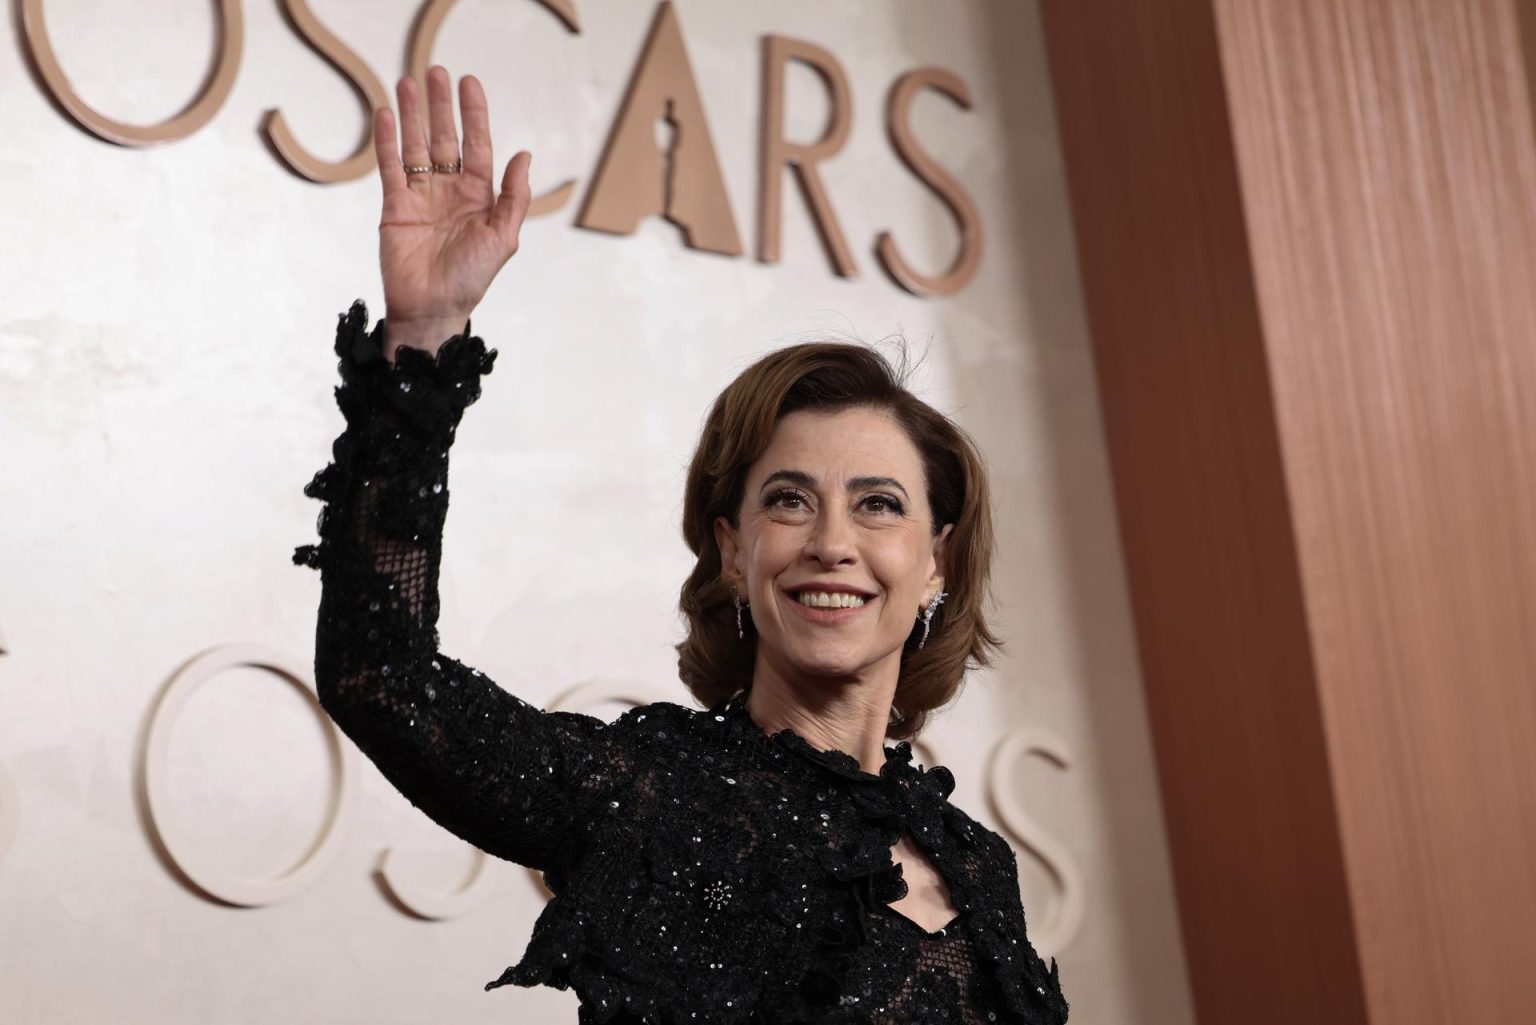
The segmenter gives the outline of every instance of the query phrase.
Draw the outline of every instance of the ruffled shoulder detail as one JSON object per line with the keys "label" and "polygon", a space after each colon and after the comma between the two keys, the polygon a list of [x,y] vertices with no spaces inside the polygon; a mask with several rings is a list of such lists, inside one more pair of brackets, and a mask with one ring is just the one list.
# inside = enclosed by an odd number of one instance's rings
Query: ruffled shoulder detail
{"label": "ruffled shoulder detail", "polygon": [[335,400],[348,425],[333,443],[333,460],[304,487],[304,494],[327,503],[317,527],[321,542],[295,548],[293,563],[319,569],[340,524],[329,510],[338,504],[357,476],[371,470],[363,453],[371,453],[382,469],[401,452],[396,445],[377,444],[373,433],[411,434],[420,442],[433,444],[445,453],[464,412],[481,395],[480,378],[492,371],[498,351],[487,349],[483,340],[472,334],[469,320],[463,333],[447,339],[435,354],[410,346],[398,347],[393,364],[383,356],[382,341],[386,320],[381,318],[369,331],[367,305],[359,299],[338,320],[334,346],[342,383],[334,389]]}

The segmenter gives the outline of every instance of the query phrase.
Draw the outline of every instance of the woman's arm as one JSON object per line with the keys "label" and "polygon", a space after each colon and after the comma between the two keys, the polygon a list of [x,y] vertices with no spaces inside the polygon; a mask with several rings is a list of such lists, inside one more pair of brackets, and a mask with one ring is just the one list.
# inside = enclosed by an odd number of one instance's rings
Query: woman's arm
{"label": "woman's arm", "polygon": [[[442,532],[448,505],[448,454],[461,415],[480,395],[480,379],[491,370],[497,353],[469,332],[468,316],[451,315],[459,334],[417,347],[421,321],[408,322],[409,343],[397,333],[388,356],[383,345],[391,327],[388,316],[368,331],[366,308],[358,301],[339,321],[335,343],[342,383],[335,395],[347,425],[333,445],[333,460],[304,490],[325,503],[319,522],[320,544],[298,548],[294,561],[320,569],[322,584],[314,657],[321,705],[394,786],[439,824],[491,854],[540,869],[572,863],[583,852],[598,801],[606,800],[624,766],[600,719],[578,713],[542,711],[496,686],[487,676],[438,651],[438,586]],[[438,268],[464,268],[437,254]],[[413,114],[402,83],[402,113]],[[526,193],[526,161],[518,183]],[[429,89],[447,89],[439,79]]]}

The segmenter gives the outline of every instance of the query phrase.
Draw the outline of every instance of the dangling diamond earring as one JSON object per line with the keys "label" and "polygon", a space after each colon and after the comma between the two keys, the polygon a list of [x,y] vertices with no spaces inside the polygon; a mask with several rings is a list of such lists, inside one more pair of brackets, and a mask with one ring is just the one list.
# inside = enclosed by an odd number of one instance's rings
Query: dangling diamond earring
{"label": "dangling diamond earring", "polygon": [[918,646],[920,650],[925,645],[929,632],[932,618],[939,605],[948,597],[947,592],[936,593],[919,615],[923,623],[923,633]]}
{"label": "dangling diamond earring", "polygon": [[733,586],[732,591],[735,607],[737,625],[739,638],[744,639],[745,636],[743,622],[743,610],[749,606],[749,603],[745,602],[738,591]]}

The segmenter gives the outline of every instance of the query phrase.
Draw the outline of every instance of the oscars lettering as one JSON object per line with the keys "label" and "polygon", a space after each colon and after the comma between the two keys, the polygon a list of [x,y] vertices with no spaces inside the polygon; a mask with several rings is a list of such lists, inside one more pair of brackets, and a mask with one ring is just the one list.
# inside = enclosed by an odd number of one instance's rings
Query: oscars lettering
{"label": "oscars lettering", "polygon": [[[734,258],[745,253],[736,217],[731,208],[705,108],[685,46],[682,25],[672,4],[664,0],[657,8],[574,224],[589,230],[629,236],[646,217],[659,216],[676,225],[686,247]],[[765,265],[779,262],[784,178],[791,171],[835,275],[857,279],[858,266],[818,167],[837,157],[852,133],[852,85],[835,55],[811,41],[770,34],[762,39],[756,259]],[[939,297],[957,293],[975,274],[982,252],[981,218],[968,192],[917,140],[909,114],[916,96],[931,90],[964,110],[971,108],[971,90],[956,73],[937,67],[919,67],[899,75],[888,90],[885,115],[887,140],[903,165],[939,199],[956,223],[959,249],[940,269],[926,272],[900,251],[890,231],[879,232],[872,249],[890,280],[915,296]],[[181,112],[155,125],[134,125],[117,120],[92,107],[74,88],[57,59],[45,22],[46,0],[21,0],[23,43],[42,87],[79,127],[102,140],[126,147],[145,147],[187,139],[219,114],[237,78],[244,54],[245,34],[241,0],[213,0],[218,11],[213,73]],[[389,92],[377,74],[313,14],[307,0],[281,0],[287,22],[308,46],[336,70],[358,94],[360,120],[367,125],[370,110],[389,103]],[[366,135],[350,156],[338,162],[317,158],[292,131],[279,109],[267,110],[259,128],[274,155],[295,175],[323,185],[354,181],[375,170],[374,149]],[[827,126],[820,138],[807,143],[784,138],[785,69],[795,61],[814,71],[825,88]],[[424,83],[437,36],[456,0],[426,0],[409,31],[407,73]],[[536,194],[528,216],[547,216],[568,207],[581,181],[568,177]],[[549,31],[580,35],[584,31],[574,0],[534,0],[550,13]],[[664,152],[658,149],[656,129],[661,123],[670,142]],[[931,255],[921,263],[941,263]]]}

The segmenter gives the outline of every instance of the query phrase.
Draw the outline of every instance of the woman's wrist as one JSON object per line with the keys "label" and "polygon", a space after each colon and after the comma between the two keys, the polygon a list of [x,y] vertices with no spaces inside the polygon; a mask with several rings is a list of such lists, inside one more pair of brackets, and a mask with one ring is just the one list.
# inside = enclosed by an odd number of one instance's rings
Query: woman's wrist
{"label": "woman's wrist", "polygon": [[386,359],[393,364],[396,350],[403,345],[422,350],[434,355],[446,340],[465,332],[470,315],[466,312],[463,316],[410,320],[397,320],[385,316],[382,349]]}

